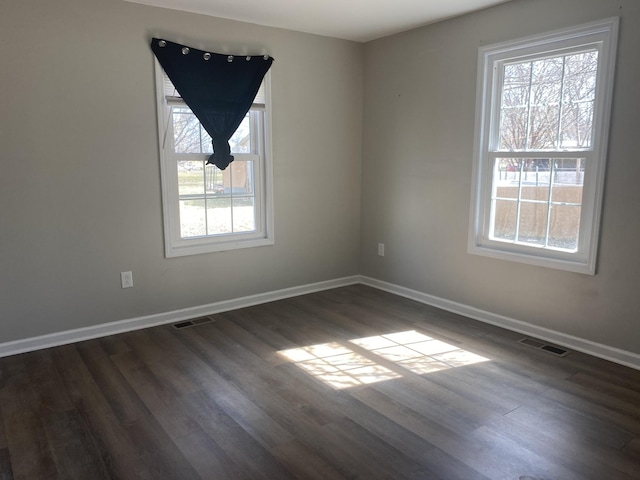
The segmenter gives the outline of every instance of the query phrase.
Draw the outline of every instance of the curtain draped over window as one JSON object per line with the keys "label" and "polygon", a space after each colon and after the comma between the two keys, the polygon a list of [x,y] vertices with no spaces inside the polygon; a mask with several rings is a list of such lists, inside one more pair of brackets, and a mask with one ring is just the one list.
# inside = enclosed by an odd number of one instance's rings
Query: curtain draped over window
{"label": "curtain draped over window", "polygon": [[151,48],[162,67],[182,98],[193,112],[212,139],[213,151],[207,162],[224,170],[233,160],[230,150],[229,140],[235,132],[249,110],[263,80],[273,61],[270,56],[236,56],[206,52],[161,39],[152,38]]}

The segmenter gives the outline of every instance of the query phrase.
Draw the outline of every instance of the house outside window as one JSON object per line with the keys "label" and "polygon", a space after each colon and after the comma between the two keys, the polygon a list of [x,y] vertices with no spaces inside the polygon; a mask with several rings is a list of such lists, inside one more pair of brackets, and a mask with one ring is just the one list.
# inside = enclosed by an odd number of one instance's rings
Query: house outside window
{"label": "house outside window", "polygon": [[469,247],[470,253],[594,275],[595,270],[612,92],[618,19],[614,18],[542,35],[480,48],[479,53],[473,185]]}
{"label": "house outside window", "polygon": [[160,65],[156,61],[156,79],[158,106],[158,118],[161,164],[165,253],[167,257],[190,255],[273,244],[272,179],[270,156],[268,84],[269,73],[265,78],[251,108],[230,140],[231,151],[235,160],[224,170],[205,162],[213,152],[210,137],[176,90]]}

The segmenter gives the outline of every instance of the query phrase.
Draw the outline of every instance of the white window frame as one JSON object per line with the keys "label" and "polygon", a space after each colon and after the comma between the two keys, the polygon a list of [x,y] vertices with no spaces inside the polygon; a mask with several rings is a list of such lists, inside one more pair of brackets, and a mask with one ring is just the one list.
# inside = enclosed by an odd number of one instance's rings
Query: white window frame
{"label": "white window frame", "polygon": [[[619,19],[616,17],[517,40],[479,47],[473,171],[468,253],[592,275],[596,272],[596,260],[604,182]],[[586,158],[586,164],[577,251],[576,252],[498,240],[490,238],[491,227],[490,222],[494,159],[510,152],[499,151],[500,108],[503,64],[510,62],[543,56],[553,56],[580,50],[595,47],[598,51],[598,65],[593,124],[593,138],[590,148],[573,151],[552,151],[536,152],[528,150],[512,152],[512,158]]]}
{"label": "white window frame", "polygon": [[165,252],[165,257],[175,257],[224,251],[246,248],[274,245],[273,210],[273,187],[271,132],[270,73],[266,74],[263,81],[264,89],[264,107],[259,107],[261,115],[256,115],[255,105],[250,112],[250,122],[252,122],[252,132],[256,133],[255,144],[257,152],[249,154],[232,153],[237,160],[246,157],[254,161],[254,178],[256,221],[256,230],[252,232],[209,235],[197,237],[181,238],[181,232],[177,164],[178,157],[183,160],[208,158],[210,154],[175,154],[174,149],[171,116],[171,103],[175,103],[176,99],[169,100],[165,97],[164,86],[164,71],[156,59],[155,64],[158,129],[161,172],[161,183]]}

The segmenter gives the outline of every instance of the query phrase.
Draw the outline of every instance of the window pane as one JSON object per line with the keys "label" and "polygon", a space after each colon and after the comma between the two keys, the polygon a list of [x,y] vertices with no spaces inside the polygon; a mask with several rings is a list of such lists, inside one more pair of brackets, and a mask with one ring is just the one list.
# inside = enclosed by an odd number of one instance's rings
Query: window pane
{"label": "window pane", "polygon": [[527,111],[527,107],[510,107],[502,110],[501,115],[500,140],[500,150],[505,150],[509,151],[525,149],[526,143],[526,139]]}
{"label": "window pane", "polygon": [[534,105],[556,105],[560,103],[560,96],[562,89],[563,67],[564,69],[563,61],[564,57],[554,57],[536,61],[532,63],[531,96],[531,103]]}
{"label": "window pane", "polygon": [[200,123],[188,107],[173,106],[172,109],[172,116],[174,139],[174,148],[176,153],[201,153],[202,129]]}
{"label": "window pane", "polygon": [[211,138],[204,128],[200,125],[201,138],[200,153],[209,154],[213,154],[213,147]]}
{"label": "window pane", "polygon": [[517,184],[513,185],[500,185],[496,187],[496,199],[512,199],[516,200],[518,197],[518,188]]}
{"label": "window pane", "polygon": [[538,203],[521,202],[520,211],[518,237],[518,241],[528,243],[539,245],[544,245],[545,241],[547,220],[548,205],[546,203],[542,204]]}
{"label": "window pane", "polygon": [[211,235],[232,233],[232,225],[231,202],[231,198],[216,198],[207,200],[207,217],[208,229],[207,234]]}
{"label": "window pane", "polygon": [[594,108],[593,101],[570,103],[563,106],[561,141],[561,147],[566,149],[571,148],[590,148],[591,144]]}
{"label": "window pane", "polygon": [[592,139],[593,111],[597,73],[598,51],[591,51],[567,56],[566,61],[563,94],[563,112],[561,138],[561,147],[566,148],[590,148]]}
{"label": "window pane", "polygon": [[234,232],[242,232],[255,231],[256,228],[255,217],[254,198],[250,197],[233,198],[233,228]]}
{"label": "window pane", "polygon": [[251,148],[251,137],[250,118],[248,113],[234,134],[231,138],[229,142],[231,149],[232,153],[251,153],[252,149]]}
{"label": "window pane", "polygon": [[528,134],[527,149],[539,150],[555,148],[559,123],[560,107],[560,97],[562,89],[563,57],[555,57],[532,62],[531,89],[530,95],[531,103],[530,117],[528,121]]}
{"label": "window pane", "polygon": [[578,101],[593,101],[595,97],[595,91],[597,71],[598,53],[596,49],[592,51],[566,56],[564,96],[564,102],[567,103]]}
{"label": "window pane", "polygon": [[[209,154],[213,153],[212,141],[210,136],[200,123],[197,118],[187,106],[172,106],[172,115],[175,149],[175,153],[202,153]],[[247,114],[229,142],[232,153],[252,153],[252,148],[251,125],[249,112]]]}
{"label": "window pane", "polygon": [[521,198],[525,200],[534,200],[547,202],[549,199],[550,174],[548,166],[549,162],[547,159],[528,159],[523,161],[525,164],[522,175],[522,185]]}
{"label": "window pane", "polygon": [[584,53],[553,57],[536,61],[505,65],[501,103],[500,134],[500,150],[538,150],[562,148],[587,148],[591,146],[597,66],[597,50]]}
{"label": "window pane", "polygon": [[249,160],[242,160],[237,158],[227,169],[222,172],[224,186],[228,188],[233,194],[254,194],[254,189],[253,166],[253,161]]}
{"label": "window pane", "polygon": [[502,107],[506,108],[519,106],[526,107],[529,101],[529,90],[532,64],[529,61],[524,63],[520,63],[505,65],[504,70],[504,76],[502,98]]}
{"label": "window pane", "polygon": [[194,161],[177,161],[178,179],[179,195],[190,195],[195,194],[202,195],[204,192],[204,162],[200,160]]}
{"label": "window pane", "polygon": [[556,159],[554,162],[552,202],[561,203],[581,204],[584,179],[584,159]]}
{"label": "window pane", "polygon": [[209,164],[205,166],[206,180],[206,191],[207,195],[220,195],[225,193],[225,190],[222,171],[214,165]]}
{"label": "window pane", "polygon": [[525,148],[527,133],[526,126],[527,122],[530,86],[531,68],[531,62],[506,65],[504,69],[504,76],[502,94],[500,128],[500,150],[521,150]]}
{"label": "window pane", "polygon": [[499,200],[495,200],[495,207],[492,222],[493,220],[493,237],[497,239],[515,241],[517,206],[517,201]]}
{"label": "window pane", "polygon": [[548,245],[552,247],[573,250],[577,249],[583,191],[585,159],[556,159],[554,169],[551,212]]}
{"label": "window pane", "polygon": [[180,213],[181,237],[184,238],[202,236],[206,234],[206,227],[204,201],[205,200],[200,199],[196,200],[180,200]]}
{"label": "window pane", "polygon": [[548,202],[549,189],[548,185],[541,184],[537,186],[533,185],[523,185],[521,193],[521,198],[524,200],[530,200]]}
{"label": "window pane", "polygon": [[552,247],[566,249],[575,251],[577,247],[580,219],[581,211],[581,207],[576,206],[552,205],[550,217],[548,246]]}
{"label": "window pane", "polygon": [[522,196],[523,199],[527,199],[543,201],[548,201],[549,197],[549,187],[551,182],[550,159],[528,159],[525,180]]}
{"label": "window pane", "polygon": [[559,122],[560,110],[560,105],[533,105],[530,112],[528,140],[526,148],[530,150],[546,150],[555,149]]}
{"label": "window pane", "polygon": [[496,197],[505,198],[517,198],[518,194],[518,186],[520,181],[521,159],[507,158],[498,158],[495,165],[493,183],[496,187]]}

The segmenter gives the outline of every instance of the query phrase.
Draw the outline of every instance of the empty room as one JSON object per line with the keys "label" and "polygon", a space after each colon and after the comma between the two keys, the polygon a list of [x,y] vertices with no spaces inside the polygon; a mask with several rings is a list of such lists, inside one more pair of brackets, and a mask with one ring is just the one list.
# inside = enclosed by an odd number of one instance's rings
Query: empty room
{"label": "empty room", "polygon": [[400,0],[392,1],[281,0],[0,0],[0,148],[0,479],[235,479],[640,480],[640,195],[637,147],[640,128],[640,2],[636,0]]}

